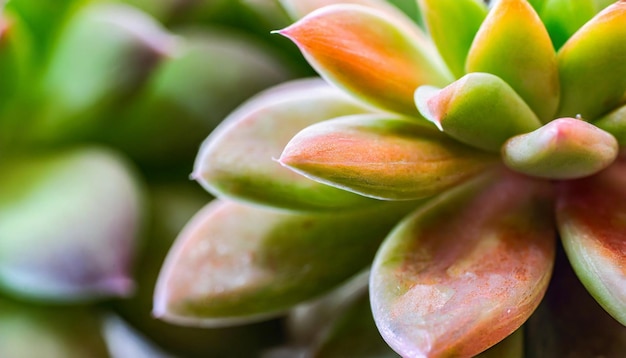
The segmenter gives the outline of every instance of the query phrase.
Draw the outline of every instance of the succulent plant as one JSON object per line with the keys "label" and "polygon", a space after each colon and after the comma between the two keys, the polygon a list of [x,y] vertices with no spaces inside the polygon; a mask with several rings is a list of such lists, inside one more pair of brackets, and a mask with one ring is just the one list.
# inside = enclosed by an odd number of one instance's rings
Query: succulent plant
{"label": "succulent plant", "polygon": [[[163,266],[155,293],[154,314],[163,319],[185,325],[218,326],[254,321],[277,315],[329,291],[370,265],[369,294],[374,320],[382,337],[393,350],[405,357],[467,357],[479,354],[521,328],[542,301],[549,285],[569,290],[562,268],[553,274],[556,253],[564,248],[568,264],[600,307],[574,324],[551,304],[542,304],[540,319],[557,322],[547,327],[572,330],[566,334],[529,334],[529,338],[545,336],[557,353],[562,339],[595,340],[591,355],[609,355],[626,351],[626,236],[626,190],[626,159],[623,148],[626,143],[626,1],[617,1],[501,0],[488,4],[475,0],[418,0],[424,28],[389,3],[376,0],[281,0],[282,5],[297,22],[276,32],[292,40],[323,79],[293,81],[262,93],[236,110],[207,138],[197,156],[192,177],[219,199],[200,211],[181,232]],[[586,332],[581,324],[602,326],[608,319],[615,333]],[[576,308],[583,295],[559,292]]]}

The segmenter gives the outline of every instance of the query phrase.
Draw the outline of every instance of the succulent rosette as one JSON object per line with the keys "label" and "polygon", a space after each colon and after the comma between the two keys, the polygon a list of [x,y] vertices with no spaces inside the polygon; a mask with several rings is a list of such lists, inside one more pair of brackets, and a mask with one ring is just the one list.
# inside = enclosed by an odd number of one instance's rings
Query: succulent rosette
{"label": "succulent rosette", "polygon": [[626,312],[626,160],[622,149],[626,142],[626,2],[500,0],[488,5],[476,0],[418,0],[425,28],[388,3],[375,0],[333,1],[281,1],[297,22],[277,32],[293,41],[322,78],[288,83],[260,94],[236,110],[207,138],[197,157],[192,177],[219,199],[200,211],[181,233],[163,267],[155,293],[154,314],[164,319],[182,324],[216,326],[252,321],[278,314],[326,292],[370,265],[369,294],[374,320],[382,337],[393,350],[405,357],[471,357],[486,350],[521,328],[540,304],[550,284],[561,287],[561,268],[553,275],[556,254],[563,247],[569,263],[593,300],[578,294],[569,300],[603,307],[583,323],[588,327],[602,326],[608,316],[616,335],[583,336],[579,320],[563,338],[608,343],[589,354],[623,353]]}

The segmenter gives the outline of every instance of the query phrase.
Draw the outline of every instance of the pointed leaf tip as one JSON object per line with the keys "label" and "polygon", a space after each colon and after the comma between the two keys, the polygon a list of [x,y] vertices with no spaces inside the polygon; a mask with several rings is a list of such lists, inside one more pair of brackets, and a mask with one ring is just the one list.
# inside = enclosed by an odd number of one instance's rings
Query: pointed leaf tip
{"label": "pointed leaf tip", "polygon": [[316,10],[286,29],[279,32],[297,44],[311,65],[326,79],[371,105],[396,112],[415,116],[417,112],[413,102],[413,93],[418,86],[427,84],[443,86],[452,81],[451,75],[424,34],[417,26],[401,21],[383,11],[369,7],[350,4],[342,4],[329,6]]}

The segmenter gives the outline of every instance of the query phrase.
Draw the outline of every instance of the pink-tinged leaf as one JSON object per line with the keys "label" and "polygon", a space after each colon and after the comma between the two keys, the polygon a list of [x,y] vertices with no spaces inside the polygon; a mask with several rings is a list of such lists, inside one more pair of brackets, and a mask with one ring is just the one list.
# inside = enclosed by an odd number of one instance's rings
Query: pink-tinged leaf
{"label": "pink-tinged leaf", "polygon": [[524,351],[524,327],[522,326],[506,338],[490,348],[475,357],[476,358],[525,358]]}
{"label": "pink-tinged leaf", "polygon": [[446,63],[457,79],[465,74],[465,62],[474,37],[487,14],[487,8],[484,2],[479,0],[419,0],[418,2],[424,16],[429,33]]}
{"label": "pink-tinged leaf", "polygon": [[626,327],[615,320],[608,314],[602,308],[586,290],[574,273],[562,250],[558,250],[553,274],[550,285],[542,302],[526,324],[526,347],[527,357],[540,358],[569,357],[605,357],[618,358],[623,357],[626,350]]}
{"label": "pink-tinged leaf", "polygon": [[336,89],[331,87],[319,79],[309,79],[292,82],[270,89],[249,101],[232,114],[208,137],[197,156],[192,177],[215,195],[285,208],[305,210],[317,210],[358,207],[376,202],[370,199],[321,184],[299,175],[283,167],[273,159],[279,157],[283,149],[292,137],[302,129],[315,123],[339,116],[357,113],[363,113],[367,110]]}
{"label": "pink-tinged leaf", "polygon": [[624,46],[626,39],[626,1],[618,1],[598,14],[571,37],[559,51],[558,56],[562,93],[559,116],[573,116],[580,115],[588,120],[593,120],[615,109],[626,100],[626,46]]}
{"label": "pink-tinged leaf", "polygon": [[374,261],[370,283],[370,293],[374,317],[381,333],[389,345],[402,356],[413,357],[473,356],[496,344],[520,327],[538,305],[548,285],[554,260],[555,234],[552,215],[553,193],[550,183],[533,179],[503,170],[496,175],[485,176],[450,191],[428,203],[402,222],[383,243]]}
{"label": "pink-tinged leaf", "polygon": [[299,133],[288,144],[280,157],[279,162],[287,167],[315,180],[363,195],[380,199],[403,200],[418,199],[436,194],[469,178],[483,170],[494,162],[495,156],[466,146],[453,140],[434,129],[423,126],[412,120],[385,114],[350,116],[320,123],[309,127]]}
{"label": "pink-tinged leaf", "polygon": [[377,107],[414,116],[418,115],[413,100],[413,93],[418,86],[428,84],[445,87],[453,78],[424,34],[416,25],[408,24],[383,11],[364,6],[349,4],[331,5],[315,11],[279,33],[289,38],[297,44],[311,65],[326,79],[366,102]]}
{"label": "pink-tinged leaf", "polygon": [[217,326],[256,320],[279,313],[332,289],[366,267],[371,262],[380,243],[397,221],[420,204],[415,202],[397,203],[382,203],[375,207],[362,210],[326,213],[291,213],[229,202],[215,201],[199,212],[182,231],[165,261],[156,286],[153,313],[162,319],[184,325],[205,326]]}
{"label": "pink-tinged leaf", "polygon": [[466,65],[467,72],[487,72],[498,76],[508,83],[526,102],[535,112],[540,119],[545,122],[553,118],[559,104],[559,82],[556,56],[548,33],[539,17],[530,5],[524,0],[499,0],[493,7],[482,25],[475,38],[469,53]]}
{"label": "pink-tinged leaf", "polygon": [[528,175],[551,179],[574,179],[594,174],[609,166],[618,155],[618,144],[616,139],[610,134],[580,119],[568,118],[559,118],[530,133],[519,135],[510,139],[502,148],[502,155],[504,163],[511,169]]}
{"label": "pink-tinged leaf", "polygon": [[133,288],[133,281],[130,274],[139,238],[139,230],[142,219],[142,194],[133,168],[119,155],[106,150],[91,148],[79,148],[72,150],[35,157],[15,159],[4,163],[0,171],[4,174],[0,179],[0,286],[12,293],[36,300],[78,301],[104,297],[123,296],[130,294]]}
{"label": "pink-tinged leaf", "polygon": [[559,193],[557,211],[559,230],[566,253],[577,275],[601,306],[622,324],[626,325],[626,191],[624,185],[626,181],[626,159],[620,158],[610,167],[594,176],[579,180],[559,183]]}
{"label": "pink-tinged leaf", "polygon": [[596,126],[612,134],[617,140],[620,146],[626,146],[626,105],[624,105],[615,110],[598,120],[593,123]]}
{"label": "pink-tinged leaf", "polygon": [[541,122],[528,106],[506,82],[494,75],[486,73],[470,73],[445,88],[441,90],[430,86],[421,86],[415,93],[416,104],[421,114],[427,119],[434,123],[447,134],[464,143],[489,151],[499,152],[501,147],[510,137],[537,129],[541,126]]}

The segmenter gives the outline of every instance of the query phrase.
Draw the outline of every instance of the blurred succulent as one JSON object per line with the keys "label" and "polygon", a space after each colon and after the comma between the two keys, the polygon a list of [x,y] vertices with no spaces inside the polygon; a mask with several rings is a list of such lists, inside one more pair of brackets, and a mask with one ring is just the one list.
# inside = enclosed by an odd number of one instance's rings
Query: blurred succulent
{"label": "blurred succulent", "polygon": [[[586,327],[612,321],[616,333],[588,332],[584,339],[595,341],[590,355],[605,356],[626,351],[626,236],[626,190],[626,158],[621,149],[626,143],[626,2],[537,0],[500,0],[488,5],[476,0],[418,0],[425,30],[388,3],[376,0],[281,0],[284,7],[298,22],[277,32],[292,40],[323,78],[288,83],[262,93],[236,110],[206,139],[198,155],[192,177],[219,199],[200,211],[181,232],[163,266],[155,292],[154,313],[163,319],[183,325],[218,326],[252,321],[281,313],[332,289],[371,264],[369,292],[374,321],[389,347],[405,357],[474,357],[521,328],[540,304],[549,285],[562,288],[562,274],[552,275],[556,252],[562,246],[578,277],[603,310],[596,310],[570,327],[571,333],[550,335],[553,347],[563,346],[557,341],[579,336]],[[553,304],[540,309],[559,322],[545,329],[564,327]],[[566,295],[572,307],[585,297],[572,293]]]}
{"label": "blurred succulent", "polygon": [[[152,222],[161,218],[149,211],[156,187],[174,185],[192,166],[195,153],[202,140],[226,114],[255,92],[294,76],[292,60],[281,54],[277,46],[265,44],[256,34],[222,25],[220,12],[203,22],[181,21],[168,28],[144,11],[120,1],[82,0],[10,0],[0,8],[0,201],[0,291],[8,296],[29,302],[23,310],[7,304],[7,314],[0,317],[0,328],[13,331],[13,323],[26,327],[2,338],[1,357],[74,356],[106,356],[106,349],[89,354],[87,339],[83,348],[80,339],[65,340],[63,331],[59,333],[59,347],[50,345],[48,354],[33,350],[28,354],[29,328],[28,311],[73,311],[75,305],[90,305],[84,312],[98,322],[91,307],[93,303],[116,297],[127,297],[150,288],[135,272],[145,275],[156,274],[159,264],[146,268],[138,258],[153,254],[156,260],[164,258],[163,245],[170,245],[169,232]],[[51,315],[36,333],[47,340],[47,321],[60,320],[64,315]],[[173,326],[172,333],[183,337],[177,345],[164,345],[175,350],[191,342]],[[232,337],[245,335],[246,328],[229,330]],[[59,331],[74,325],[58,321]],[[205,6],[214,1],[197,1],[197,6]],[[64,308],[45,305],[64,303]],[[202,195],[202,203],[210,199]]]}

